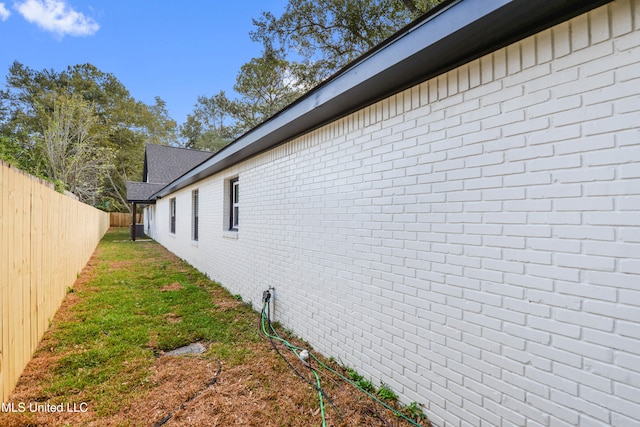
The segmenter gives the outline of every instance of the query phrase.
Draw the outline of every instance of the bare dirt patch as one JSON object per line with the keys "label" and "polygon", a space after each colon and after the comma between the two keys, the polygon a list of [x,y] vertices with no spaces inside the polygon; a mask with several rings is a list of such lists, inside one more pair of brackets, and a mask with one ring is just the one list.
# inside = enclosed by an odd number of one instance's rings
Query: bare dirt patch
{"label": "bare dirt patch", "polygon": [[163,292],[169,291],[173,291],[183,289],[183,286],[179,283],[176,282],[169,284],[162,287],[161,290]]}
{"label": "bare dirt patch", "polygon": [[168,313],[165,317],[167,322],[172,323],[177,323],[181,321],[181,317],[178,315],[174,313]]}

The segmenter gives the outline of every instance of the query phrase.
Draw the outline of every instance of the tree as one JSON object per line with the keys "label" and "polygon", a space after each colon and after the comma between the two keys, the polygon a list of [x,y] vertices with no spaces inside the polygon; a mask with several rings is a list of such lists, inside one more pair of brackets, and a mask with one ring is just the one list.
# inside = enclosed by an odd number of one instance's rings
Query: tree
{"label": "tree", "polygon": [[[154,98],[155,104],[141,107],[144,117],[142,123],[146,128],[146,133],[148,138],[148,142],[164,145],[170,145],[175,143],[176,139],[176,135],[177,123],[170,117],[166,107],[166,102],[157,96]],[[144,107],[146,107],[146,112]]]}
{"label": "tree", "polygon": [[231,101],[223,91],[212,97],[200,96],[192,114],[188,115],[186,123],[181,126],[180,131],[181,136],[186,139],[185,147],[217,151],[233,140],[278,112],[296,99],[311,87],[300,68],[279,56],[274,52],[268,52],[243,65],[237,76],[234,88],[240,97]]}
{"label": "tree", "polygon": [[262,43],[267,50],[277,51],[302,58],[301,64],[306,70],[308,78],[319,82],[384,40],[411,21],[444,0],[290,0],[283,15],[277,18],[271,12],[263,12],[261,17],[252,21],[256,29],[250,33],[252,39]]}
{"label": "tree", "polygon": [[394,33],[400,28],[444,0],[290,0],[285,11],[279,18],[267,11],[253,21],[255,28],[250,34],[252,39],[263,44],[265,50],[261,57],[252,59],[240,68],[234,89],[240,97],[229,100],[222,91],[211,98],[200,96],[194,110],[180,129],[180,134],[186,141],[186,147],[216,151],[230,141],[269,118],[326,78]]}
{"label": "tree", "polygon": [[61,183],[70,191],[79,197],[81,201],[94,205],[100,201],[102,196],[104,179],[106,170],[112,168],[112,153],[104,147],[99,146],[98,142],[101,137],[94,108],[91,104],[76,94],[51,94],[53,109],[40,141],[45,156],[49,177],[57,183]]}
{"label": "tree", "polygon": [[174,143],[176,136],[176,123],[169,117],[165,102],[157,97],[154,105],[147,105],[134,99],[126,88],[114,75],[102,72],[90,64],[70,66],[63,72],[48,70],[36,71],[14,61],[7,76],[6,90],[0,91],[0,135],[5,137],[2,143],[4,152],[21,161],[20,166],[32,174],[53,180],[53,171],[47,163],[51,160],[43,150],[46,145],[38,143],[44,138],[45,132],[51,132],[50,126],[56,107],[60,113],[60,96],[69,97],[76,103],[82,100],[90,105],[94,121],[90,128],[91,143],[114,157],[112,167],[100,169],[103,188],[100,199],[93,201],[95,205],[106,210],[120,210],[129,209],[126,199],[126,181],[141,177],[145,142],[165,144]]}
{"label": "tree", "polygon": [[262,57],[254,58],[249,62],[243,65],[237,77],[234,89],[241,96],[239,100],[232,102],[229,108],[232,115],[239,123],[239,131],[245,132],[267,119],[295,100],[310,88],[299,68],[276,54],[276,52],[268,50]]}
{"label": "tree", "polygon": [[223,90],[213,97],[199,96],[193,113],[187,116],[187,120],[180,128],[180,135],[186,140],[185,147],[217,152],[233,140],[237,136],[235,135],[229,110],[230,103]]}

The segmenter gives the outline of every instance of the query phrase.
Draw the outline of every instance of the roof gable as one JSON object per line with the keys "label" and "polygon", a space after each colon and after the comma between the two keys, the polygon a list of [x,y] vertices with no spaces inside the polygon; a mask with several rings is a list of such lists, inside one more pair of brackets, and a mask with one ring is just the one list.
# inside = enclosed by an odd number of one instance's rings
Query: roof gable
{"label": "roof gable", "polygon": [[165,186],[179,178],[214,155],[214,153],[203,151],[153,144],[146,144],[145,151],[142,182],[135,182],[127,181],[126,185],[127,195],[127,201],[131,203],[155,203],[153,195],[164,188]]}
{"label": "roof gable", "polygon": [[170,183],[178,178],[201,163],[212,157],[214,153],[209,152],[155,144],[147,144],[145,148],[145,154],[143,174],[143,182],[158,184],[166,184]]}

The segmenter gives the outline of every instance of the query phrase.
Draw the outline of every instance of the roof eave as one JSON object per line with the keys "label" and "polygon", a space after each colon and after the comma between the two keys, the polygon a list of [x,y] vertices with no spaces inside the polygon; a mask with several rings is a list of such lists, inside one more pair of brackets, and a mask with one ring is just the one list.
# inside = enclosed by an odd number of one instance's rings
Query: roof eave
{"label": "roof eave", "polygon": [[146,199],[142,200],[137,200],[133,199],[135,200],[127,200],[127,203],[145,205],[154,205],[156,204],[156,200],[150,200]]}
{"label": "roof eave", "polygon": [[258,154],[371,104],[525,37],[611,1],[606,0],[455,0],[412,24],[378,48],[363,56],[270,119],[250,131],[206,161],[153,195],[158,198],[185,187]]}

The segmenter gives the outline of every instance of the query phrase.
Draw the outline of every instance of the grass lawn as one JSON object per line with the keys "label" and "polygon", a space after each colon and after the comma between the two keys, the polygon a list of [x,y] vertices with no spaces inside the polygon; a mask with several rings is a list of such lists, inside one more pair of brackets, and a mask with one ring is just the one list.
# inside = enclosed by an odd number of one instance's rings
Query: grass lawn
{"label": "grass lawn", "polygon": [[[112,229],[104,237],[91,260],[70,291],[10,399],[21,411],[0,413],[0,426],[48,425],[153,426],[165,421],[165,425],[214,425],[305,426],[322,424],[317,390],[293,372],[288,364],[297,365],[302,375],[314,379],[295,356],[286,362],[260,333],[260,315],[225,290],[154,242],[128,242],[128,229]],[[377,402],[327,371],[322,376],[327,425],[411,425],[409,421],[392,414]],[[203,343],[207,350],[201,355],[163,356],[164,352],[195,342]],[[363,378],[353,371],[342,369],[333,363],[334,368],[358,382]],[[406,414],[420,420],[421,412],[413,405],[404,408]],[[309,346],[283,334],[292,344]],[[388,405],[399,406],[391,400]]]}

